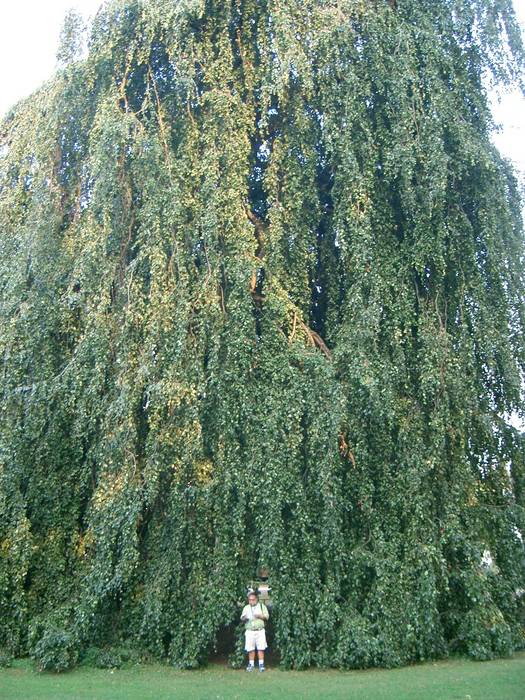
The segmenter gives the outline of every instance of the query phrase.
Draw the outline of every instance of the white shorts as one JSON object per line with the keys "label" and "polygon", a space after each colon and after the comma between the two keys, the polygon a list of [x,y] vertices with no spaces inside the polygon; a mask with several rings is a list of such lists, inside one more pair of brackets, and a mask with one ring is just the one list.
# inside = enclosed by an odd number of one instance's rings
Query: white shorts
{"label": "white shorts", "polygon": [[265,629],[259,630],[246,630],[245,635],[246,639],[245,650],[248,652],[254,651],[256,649],[261,651],[267,649],[267,644],[266,640]]}

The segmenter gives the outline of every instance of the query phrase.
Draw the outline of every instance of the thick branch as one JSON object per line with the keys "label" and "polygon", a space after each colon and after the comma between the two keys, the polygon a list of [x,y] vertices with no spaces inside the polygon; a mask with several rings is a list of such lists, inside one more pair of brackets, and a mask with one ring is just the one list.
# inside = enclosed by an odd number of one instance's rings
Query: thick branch
{"label": "thick branch", "polygon": [[255,230],[255,236],[258,244],[255,255],[261,260],[264,256],[265,247],[264,249],[266,236],[267,226],[249,207],[245,206],[245,210],[248,218],[253,225]]}

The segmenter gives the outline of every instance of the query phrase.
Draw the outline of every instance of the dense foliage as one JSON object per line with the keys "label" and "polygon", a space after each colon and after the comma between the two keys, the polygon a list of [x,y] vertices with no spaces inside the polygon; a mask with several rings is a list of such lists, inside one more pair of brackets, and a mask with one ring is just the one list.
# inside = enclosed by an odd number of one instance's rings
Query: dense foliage
{"label": "dense foliage", "polygon": [[43,668],[67,668],[87,649],[122,645],[187,668],[203,662],[239,614],[238,601],[259,566],[268,567],[274,598],[273,643],[286,667],[397,665],[458,650],[483,659],[523,647],[524,440],[508,421],[512,411],[524,415],[524,244],[517,182],[511,169],[492,144],[486,84],[521,81],[524,52],[509,0],[122,0],[107,2],[87,30],[71,14],[64,26],[59,69],[53,79],[10,111],[0,126],[0,351],[2,359],[0,455],[0,645],[15,654],[30,652]]}

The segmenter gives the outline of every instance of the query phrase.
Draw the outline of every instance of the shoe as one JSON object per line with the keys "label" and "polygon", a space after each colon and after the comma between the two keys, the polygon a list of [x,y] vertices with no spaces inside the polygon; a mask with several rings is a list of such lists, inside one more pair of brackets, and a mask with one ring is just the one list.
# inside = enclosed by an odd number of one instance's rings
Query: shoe
{"label": "shoe", "polygon": [[259,665],[259,670],[260,672],[264,672],[265,670],[265,666],[263,665]]}
{"label": "shoe", "polygon": [[248,665],[246,669],[247,672],[253,672],[254,670],[254,665]]}

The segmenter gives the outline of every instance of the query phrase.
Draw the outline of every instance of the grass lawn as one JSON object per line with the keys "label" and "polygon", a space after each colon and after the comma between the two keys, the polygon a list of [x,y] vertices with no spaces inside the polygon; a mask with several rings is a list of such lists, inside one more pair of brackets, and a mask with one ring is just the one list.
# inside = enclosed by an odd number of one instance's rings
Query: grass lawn
{"label": "grass lawn", "polygon": [[309,670],[302,672],[286,671],[270,668],[263,674],[232,670],[215,663],[202,670],[184,672],[160,665],[139,666],[129,669],[115,671],[81,668],[62,674],[37,674],[28,661],[17,661],[11,669],[0,669],[0,700],[260,700],[313,699],[318,700],[525,700],[525,653],[518,653],[511,658],[481,663],[457,659],[417,665],[399,669],[342,672]]}

